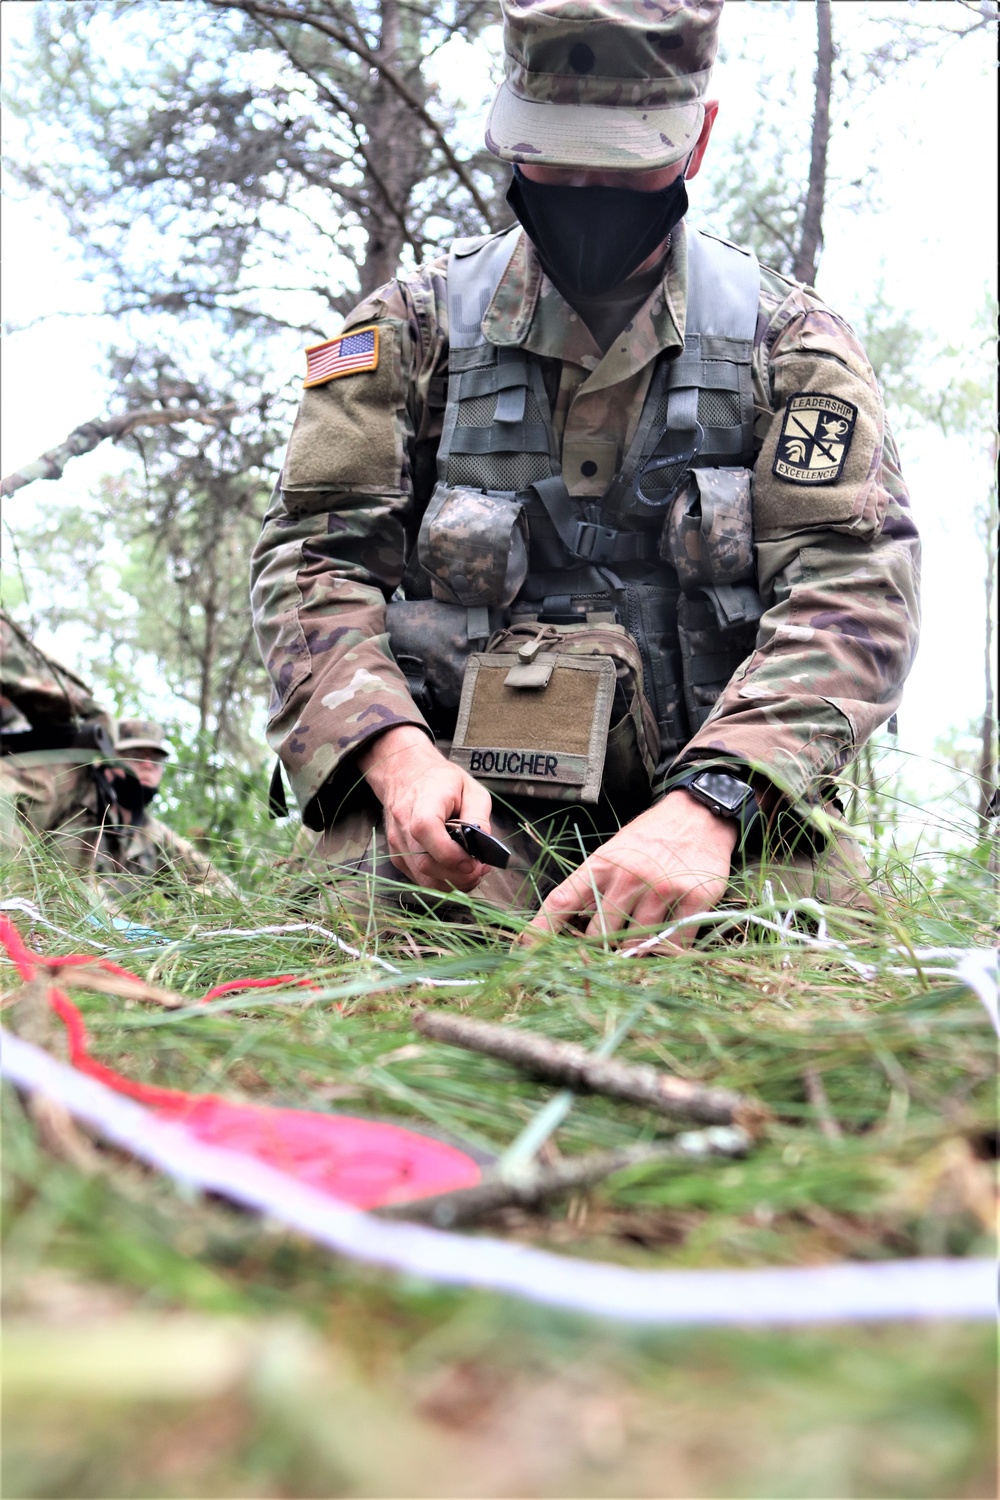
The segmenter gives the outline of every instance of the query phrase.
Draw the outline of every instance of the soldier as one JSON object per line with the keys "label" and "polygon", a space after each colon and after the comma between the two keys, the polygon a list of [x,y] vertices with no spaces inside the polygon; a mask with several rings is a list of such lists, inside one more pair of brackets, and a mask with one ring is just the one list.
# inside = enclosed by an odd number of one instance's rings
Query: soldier
{"label": "soldier", "polygon": [[486,126],[489,151],[512,166],[513,230],[455,243],[450,254],[377,290],[348,317],[343,334],[309,350],[305,393],[252,567],[255,629],[274,688],[268,730],[323,859],[344,869],[383,869],[420,887],[518,899],[526,890],[459,848],[445,822],[475,822],[513,843],[523,865],[545,847],[533,877],[544,900],[533,926],[599,932],[658,926],[718,904],[734,872],[770,853],[778,889],[857,907],[869,905],[863,861],[835,817],[833,778],[896,708],[916,644],[918,540],[876,379],[853,330],[811,290],[759,265],[752,254],[684,225],[688,184],[701,168],[719,105],[707,96],[722,1],[504,0],[505,75]]}
{"label": "soldier", "polygon": [[158,792],[170,752],[163,727],[156,722],[138,719],[125,719],[118,721],[115,758],[118,763],[104,772],[114,790],[118,819],[106,822],[96,857],[96,871],[105,889],[119,896],[137,892],[145,880],[173,872],[192,885],[230,896],[239,894],[232,882],[190,843],[146,811]]}
{"label": "soldier", "polygon": [[113,750],[114,722],[83,681],[42,652],[5,612],[0,612],[0,677],[2,720],[0,747],[0,852],[20,853],[31,835],[58,831],[62,851],[80,874],[92,871],[103,821],[115,815],[113,794],[98,769]]}

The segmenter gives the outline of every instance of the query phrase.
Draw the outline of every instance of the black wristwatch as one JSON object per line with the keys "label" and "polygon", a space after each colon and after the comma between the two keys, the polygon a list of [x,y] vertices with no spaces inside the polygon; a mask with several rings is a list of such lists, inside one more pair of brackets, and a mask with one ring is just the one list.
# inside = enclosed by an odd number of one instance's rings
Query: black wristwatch
{"label": "black wristwatch", "polygon": [[760,812],[756,793],[750,784],[729,773],[713,769],[693,767],[669,785],[668,791],[683,789],[718,816],[735,820],[739,826],[741,846],[759,818]]}

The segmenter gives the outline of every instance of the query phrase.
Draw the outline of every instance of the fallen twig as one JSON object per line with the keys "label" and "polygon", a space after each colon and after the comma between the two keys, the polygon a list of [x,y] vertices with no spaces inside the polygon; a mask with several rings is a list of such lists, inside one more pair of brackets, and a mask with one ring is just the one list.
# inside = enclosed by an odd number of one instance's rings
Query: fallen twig
{"label": "fallen twig", "polygon": [[97,964],[84,963],[48,968],[41,959],[38,967],[47,969],[51,982],[66,988],[89,990],[118,998],[152,1003],[171,1009],[179,1009],[191,1005],[191,1001],[171,991],[127,975],[108,971]]}
{"label": "fallen twig", "polygon": [[415,1028],[432,1039],[489,1055],[542,1079],[583,1092],[595,1092],[645,1107],[667,1116],[706,1124],[737,1125],[754,1132],[770,1113],[763,1104],[733,1091],[705,1086],[667,1074],[649,1065],[632,1065],[598,1055],[577,1044],[555,1041],[539,1034],[442,1013],[421,1010],[414,1017]]}
{"label": "fallen twig", "polygon": [[666,1143],[633,1146],[562,1160],[553,1165],[524,1164],[504,1174],[487,1175],[477,1186],[418,1200],[391,1205],[375,1211],[382,1217],[424,1221],[443,1228],[471,1222],[504,1207],[536,1208],[543,1203],[592,1185],[627,1167],[655,1162],[743,1155],[752,1146],[752,1137],[740,1127],[716,1127],[703,1131],[682,1133]]}
{"label": "fallen twig", "polygon": [[827,1140],[843,1140],[843,1132],[831,1109],[820,1072],[813,1064],[804,1069],[803,1079],[808,1100],[814,1111],[819,1130]]}
{"label": "fallen twig", "polygon": [[41,1144],[50,1154],[88,1176],[94,1175],[99,1170],[99,1158],[94,1146],[74,1121],[64,1106],[40,1091],[30,1091],[26,1098],[27,1111],[34,1124]]}

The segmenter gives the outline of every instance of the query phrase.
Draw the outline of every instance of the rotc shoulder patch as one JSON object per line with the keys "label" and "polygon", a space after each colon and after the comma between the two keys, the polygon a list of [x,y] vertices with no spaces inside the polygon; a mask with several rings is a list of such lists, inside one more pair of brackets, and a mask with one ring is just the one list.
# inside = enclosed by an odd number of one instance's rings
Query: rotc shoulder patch
{"label": "rotc shoulder patch", "polygon": [[351,330],[337,338],[306,349],[307,373],[303,388],[315,387],[344,376],[377,370],[379,358],[379,329],[376,324]]}
{"label": "rotc shoulder patch", "polygon": [[797,393],[788,398],[772,469],[773,474],[787,481],[806,485],[833,484],[840,477],[849,451],[859,410],[851,403],[827,394]]}

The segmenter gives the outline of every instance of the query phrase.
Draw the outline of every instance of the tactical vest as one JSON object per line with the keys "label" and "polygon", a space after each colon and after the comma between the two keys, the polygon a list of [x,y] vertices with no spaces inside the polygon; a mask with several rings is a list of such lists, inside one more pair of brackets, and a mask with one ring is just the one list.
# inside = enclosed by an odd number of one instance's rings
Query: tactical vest
{"label": "tactical vest", "polygon": [[526,350],[490,344],[481,325],[521,231],[516,227],[499,236],[455,242],[449,258],[448,295],[450,338],[448,395],[438,456],[438,479],[403,580],[407,603],[389,605],[390,643],[414,690],[447,710],[457,702],[463,650],[479,649],[491,631],[525,616],[556,624],[612,613],[637,641],[661,739],[660,766],[665,767],[704,720],[738,666],[753,649],[762,608],[754,582],[750,501],[754,416],[750,361],[760,295],[756,257],[702,233],[688,233],[688,296],[684,350],[658,359],[633,440],[606,494],[600,499],[570,497],[564,482],[540,360]]}

